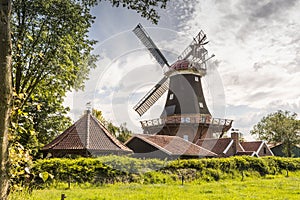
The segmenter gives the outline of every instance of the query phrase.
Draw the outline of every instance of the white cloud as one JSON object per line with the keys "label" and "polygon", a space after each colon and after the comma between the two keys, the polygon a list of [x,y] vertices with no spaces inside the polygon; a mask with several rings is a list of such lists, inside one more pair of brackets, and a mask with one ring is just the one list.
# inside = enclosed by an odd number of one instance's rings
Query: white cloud
{"label": "white cloud", "polygon": [[[208,50],[216,55],[219,65],[218,69],[223,80],[225,91],[227,107],[227,112],[231,114],[230,108],[242,106],[248,108],[246,113],[237,112],[227,117],[235,119],[234,126],[239,127],[248,133],[252,126],[259,121],[262,116],[280,109],[290,110],[299,113],[300,109],[299,92],[300,79],[299,78],[300,64],[299,60],[300,46],[300,39],[299,35],[300,29],[299,14],[300,6],[299,1],[286,1],[282,0],[270,1],[254,1],[250,0],[242,1],[221,1],[199,0],[198,3],[187,24],[189,33],[195,33],[201,28],[207,33],[208,37],[211,42],[208,46]],[[260,110],[259,114],[256,110]]]}
{"label": "white cloud", "polygon": [[[225,113],[222,105],[226,106],[227,118],[235,119],[234,126],[243,130],[247,134],[254,124],[258,122],[262,116],[280,109],[289,110],[300,113],[300,94],[299,90],[300,80],[300,34],[300,1],[272,0],[255,1],[251,0],[214,0],[182,1],[178,0],[170,2],[168,9],[161,12],[160,27],[155,27],[128,10],[120,10],[115,16],[110,8],[103,6],[96,14],[100,16],[97,20],[91,35],[102,42],[96,47],[96,52],[101,52],[103,59],[98,64],[98,68],[92,71],[90,79],[87,83],[85,92],[79,97],[74,95],[73,111],[83,109],[87,100],[93,99],[95,107],[103,111],[105,117],[119,123],[126,121],[131,129],[140,130],[138,122],[139,118],[132,108],[138,99],[146,93],[162,76],[161,68],[155,62],[131,31],[138,22],[142,22],[159,48],[163,51],[170,63],[181,53],[201,28],[207,35],[210,42],[207,47],[210,54],[214,53],[216,56],[211,63],[215,69],[203,79],[203,83],[208,103],[212,113],[221,117]],[[163,97],[144,117],[159,116],[164,102]]]}

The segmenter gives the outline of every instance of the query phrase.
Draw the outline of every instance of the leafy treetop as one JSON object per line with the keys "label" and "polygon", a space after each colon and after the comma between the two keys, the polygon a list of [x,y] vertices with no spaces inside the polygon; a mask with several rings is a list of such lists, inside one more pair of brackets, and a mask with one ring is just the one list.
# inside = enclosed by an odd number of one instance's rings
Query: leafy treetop
{"label": "leafy treetop", "polygon": [[284,152],[286,156],[291,157],[292,155],[292,151],[293,145],[297,145],[300,144],[300,120],[297,119],[297,115],[298,114],[280,110],[276,112],[269,114],[261,119],[261,121],[253,127],[253,131],[252,129],[250,134],[258,136],[259,139],[267,141],[274,144],[282,143],[284,148]]}

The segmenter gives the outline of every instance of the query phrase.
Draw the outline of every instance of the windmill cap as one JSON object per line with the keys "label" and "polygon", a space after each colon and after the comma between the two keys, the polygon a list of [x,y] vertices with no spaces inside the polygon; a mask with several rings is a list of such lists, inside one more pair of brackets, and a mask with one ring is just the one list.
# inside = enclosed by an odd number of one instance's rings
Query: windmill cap
{"label": "windmill cap", "polygon": [[174,70],[179,70],[188,69],[189,67],[189,61],[187,60],[179,60],[177,61],[169,67],[171,68],[169,69]]}

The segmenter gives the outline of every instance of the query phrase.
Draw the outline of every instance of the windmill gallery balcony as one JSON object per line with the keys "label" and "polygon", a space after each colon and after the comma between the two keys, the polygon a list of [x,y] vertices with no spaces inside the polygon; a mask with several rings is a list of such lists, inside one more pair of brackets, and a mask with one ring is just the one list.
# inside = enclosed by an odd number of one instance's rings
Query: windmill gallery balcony
{"label": "windmill gallery balcony", "polygon": [[182,126],[204,126],[214,128],[221,127],[221,131],[224,132],[230,129],[231,126],[233,121],[229,119],[213,118],[209,115],[201,114],[194,115],[188,114],[190,115],[176,115],[158,118],[157,119],[145,120],[140,122],[145,133],[152,133],[156,132],[152,130],[159,129],[160,129],[165,126],[174,126],[174,125],[178,126],[179,124]]}

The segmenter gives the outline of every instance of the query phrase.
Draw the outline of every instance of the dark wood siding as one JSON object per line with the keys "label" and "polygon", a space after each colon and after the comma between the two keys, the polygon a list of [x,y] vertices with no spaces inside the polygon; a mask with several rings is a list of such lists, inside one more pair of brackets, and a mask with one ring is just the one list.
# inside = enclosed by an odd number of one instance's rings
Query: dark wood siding
{"label": "dark wood siding", "polygon": [[[199,75],[191,74],[179,74],[170,77],[170,84],[167,99],[165,106],[166,112],[161,115],[166,115],[171,116],[169,115],[192,114],[206,114],[210,115],[204,96],[201,83],[201,78]],[[200,102],[203,106],[201,108],[199,105]],[[174,98],[170,99],[170,97],[172,94]],[[199,80],[197,81],[195,80],[195,76]]]}
{"label": "dark wood siding", "polygon": [[149,144],[139,138],[134,138],[125,145],[134,151],[134,157],[143,158],[162,158],[160,159],[168,158],[172,158],[168,154]]}

